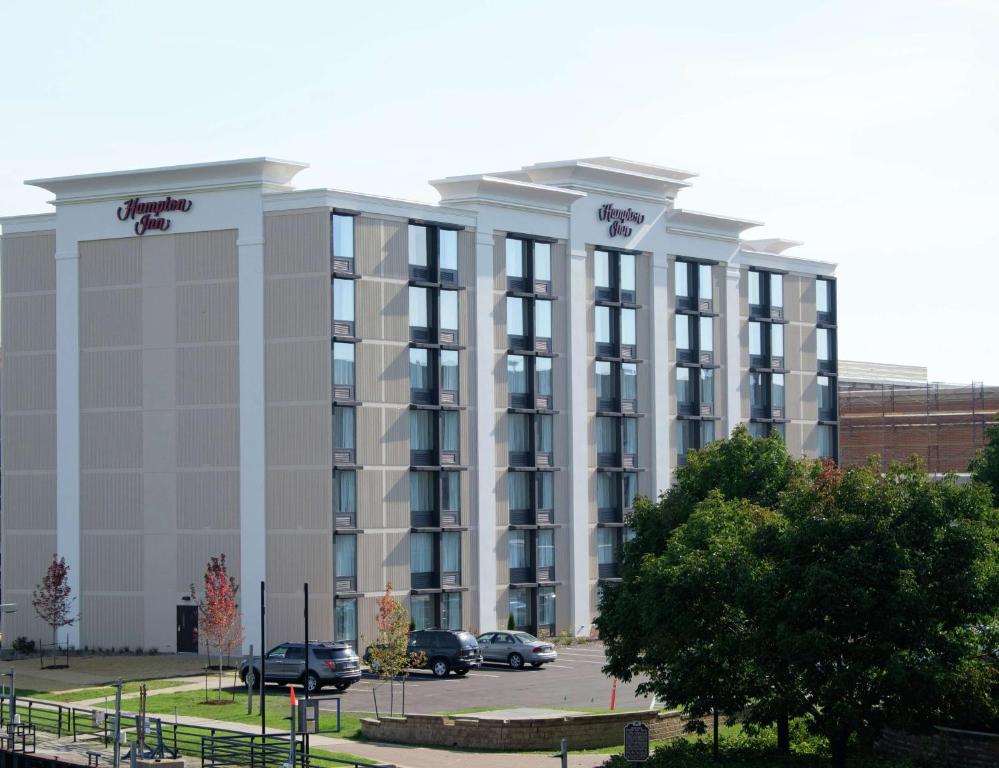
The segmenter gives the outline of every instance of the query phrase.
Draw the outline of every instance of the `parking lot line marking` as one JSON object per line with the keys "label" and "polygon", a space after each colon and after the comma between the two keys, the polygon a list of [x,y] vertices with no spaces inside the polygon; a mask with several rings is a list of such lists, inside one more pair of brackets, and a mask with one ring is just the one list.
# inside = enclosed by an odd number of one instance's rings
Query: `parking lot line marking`
{"label": "parking lot line marking", "polygon": [[502,675],[484,673],[480,672],[470,672],[468,676],[481,676],[485,677],[498,678]]}
{"label": "parking lot line marking", "polygon": [[546,665],[553,668],[564,669],[573,669],[573,667],[569,666],[556,664],[552,663],[550,663]]}

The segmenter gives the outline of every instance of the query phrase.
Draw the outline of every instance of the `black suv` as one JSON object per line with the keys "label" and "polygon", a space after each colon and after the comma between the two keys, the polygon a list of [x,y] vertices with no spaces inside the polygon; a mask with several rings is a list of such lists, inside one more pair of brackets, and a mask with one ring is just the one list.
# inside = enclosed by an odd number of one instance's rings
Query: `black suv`
{"label": "black suv", "polygon": [[[301,683],[311,692],[320,690],[323,686],[332,686],[341,692],[361,678],[360,661],[351,644],[340,642],[310,642],[308,671],[305,665],[305,643],[284,643],[270,650],[266,655],[265,682],[292,683]],[[241,662],[239,671],[240,679],[245,683],[248,676],[252,686],[259,675],[260,659],[254,658],[254,667],[250,670],[249,661],[245,656]]]}
{"label": "black suv", "polygon": [[[428,669],[438,678],[445,678],[452,670],[456,675],[463,676],[471,669],[481,667],[482,659],[477,640],[471,633],[461,630],[426,629],[410,631],[407,650],[411,657],[422,653],[422,667]],[[365,661],[371,665],[370,651],[371,646],[365,652]]]}

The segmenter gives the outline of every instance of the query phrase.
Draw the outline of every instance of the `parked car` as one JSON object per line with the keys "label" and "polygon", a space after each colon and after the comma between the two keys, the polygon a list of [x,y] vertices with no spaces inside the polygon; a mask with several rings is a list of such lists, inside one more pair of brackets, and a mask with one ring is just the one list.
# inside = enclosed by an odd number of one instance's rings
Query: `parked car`
{"label": "parked car", "polygon": [[528,633],[519,631],[499,631],[482,634],[477,638],[484,662],[508,663],[513,669],[521,669],[526,662],[539,669],[543,664],[557,661],[557,653],[553,644],[539,639]]}
{"label": "parked car", "polygon": [[[445,678],[452,672],[463,677],[470,669],[481,667],[482,659],[477,640],[471,633],[461,630],[425,629],[410,631],[407,651],[412,659],[418,655],[422,656],[420,667],[430,670],[436,678]],[[372,664],[371,651],[374,646],[368,646],[363,659],[377,673],[376,665]],[[417,666],[414,659],[413,667]]]}
{"label": "parked car", "polygon": [[[350,644],[342,642],[310,642],[308,670],[305,664],[305,643],[286,643],[279,645],[267,652],[265,668],[265,683],[275,682],[285,684],[300,683],[312,692],[330,685],[342,692],[361,678],[360,660]],[[245,683],[249,675],[252,685],[260,673],[260,659],[255,657],[253,669],[245,656],[240,663],[239,677]]]}

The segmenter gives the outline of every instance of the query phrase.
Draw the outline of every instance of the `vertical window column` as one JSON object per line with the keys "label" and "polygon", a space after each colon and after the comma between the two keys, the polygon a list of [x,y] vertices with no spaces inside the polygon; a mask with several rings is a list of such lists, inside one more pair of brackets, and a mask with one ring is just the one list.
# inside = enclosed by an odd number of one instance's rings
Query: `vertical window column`
{"label": "vertical window column", "polygon": [[[554,368],[554,303],[558,298],[552,288],[552,243],[540,239],[508,236],[505,241],[506,271],[508,422],[507,435],[508,460],[507,487],[510,519],[508,536],[509,610],[518,629],[539,634],[554,633],[555,569],[555,521],[553,473],[557,459],[554,442],[555,423]],[[543,589],[547,614],[539,613]]]}
{"label": "vertical window column", "polygon": [[749,378],[750,412],[749,431],[755,437],[765,437],[774,433],[784,436],[786,427],[785,390],[786,369],[784,348],[786,321],[784,317],[784,273],[752,268],[747,271],[749,308]]}
{"label": "vertical window column", "polygon": [[826,458],[838,461],[838,421],[837,345],[836,281],[828,278],[816,278],[816,352],[818,413],[817,436],[817,454],[819,458]]}
{"label": "vertical window column", "polygon": [[714,294],[714,263],[676,258],[673,270],[675,309],[675,387],[677,407],[676,437],[678,466],[685,466],[688,451],[702,448],[716,438],[716,423],[721,417],[716,411],[716,374],[715,337],[718,325]]}
{"label": "vertical window column", "polygon": [[418,629],[430,627],[458,628],[462,627],[461,601],[462,583],[462,534],[468,528],[461,525],[461,479],[462,475],[461,418],[465,406],[460,402],[460,363],[461,341],[460,312],[462,287],[459,282],[458,230],[450,226],[414,221],[409,224],[409,314],[410,336],[409,362],[410,396],[410,524],[411,616]]}

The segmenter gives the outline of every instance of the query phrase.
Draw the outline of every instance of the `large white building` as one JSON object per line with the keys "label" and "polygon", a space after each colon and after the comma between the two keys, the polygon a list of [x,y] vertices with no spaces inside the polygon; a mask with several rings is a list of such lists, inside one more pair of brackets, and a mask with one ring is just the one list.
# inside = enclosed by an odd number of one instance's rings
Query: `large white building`
{"label": "large white building", "polygon": [[780,430],[792,454],[835,455],[837,440],[834,264],[783,255],[792,241],[743,239],[758,222],[681,209],[674,202],[694,174],[608,157],[531,165],[515,171],[438,179],[439,205],[326,189],[293,189],[302,164],[261,158],[30,181],[54,193],[54,212],[2,219],[3,432],[3,599],[20,607],[6,618],[5,636],[48,637],[29,603],[53,552],[66,557],[82,617],[67,633],[75,645],[194,650],[193,605],[184,599],[213,554],[224,553],[242,586],[244,623],[256,637],[259,583],[266,580],[268,637],[277,641],[300,636],[303,582],[310,582],[313,634],[364,643],[374,636],[375,599],[390,581],[420,626],[459,626],[482,631],[508,622],[539,632],[590,633],[600,580],[613,578],[632,500],[665,489],[687,453],[746,421],[757,435]]}

